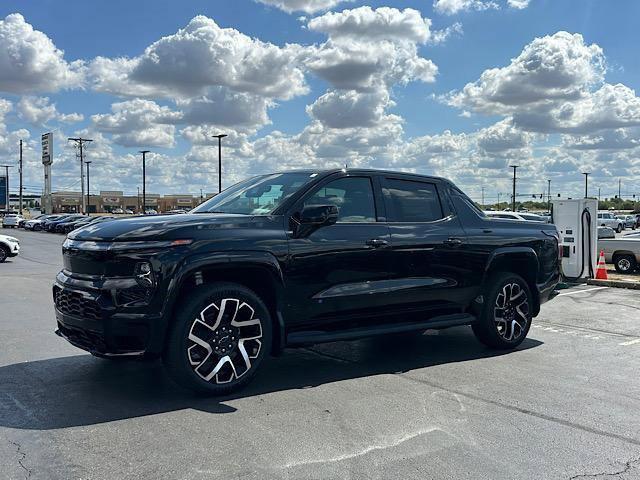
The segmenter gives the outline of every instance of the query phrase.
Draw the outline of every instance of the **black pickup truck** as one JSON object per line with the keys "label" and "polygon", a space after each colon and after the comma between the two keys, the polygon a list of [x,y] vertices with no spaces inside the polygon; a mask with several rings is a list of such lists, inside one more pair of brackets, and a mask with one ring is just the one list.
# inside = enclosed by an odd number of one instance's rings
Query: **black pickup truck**
{"label": "black pickup truck", "polygon": [[281,352],[282,348],[392,333],[470,325],[480,341],[493,348],[513,349],[523,341],[542,303],[551,298],[560,276],[557,231],[553,225],[487,218],[457,186],[442,178],[384,171],[351,170],[299,171],[258,176],[236,184],[184,215],[130,217],[93,224],[72,232],[63,245],[64,266],[53,287],[58,334],[77,346],[101,357],[162,357],[172,378],[188,388],[215,394],[225,394],[249,382],[265,356]]}

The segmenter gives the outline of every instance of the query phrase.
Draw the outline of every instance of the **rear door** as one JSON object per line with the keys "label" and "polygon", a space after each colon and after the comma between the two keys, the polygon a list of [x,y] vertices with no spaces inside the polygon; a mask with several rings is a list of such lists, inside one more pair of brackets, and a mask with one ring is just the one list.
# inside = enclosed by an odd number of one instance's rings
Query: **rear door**
{"label": "rear door", "polygon": [[289,217],[299,215],[305,205],[323,205],[332,204],[337,205],[340,213],[336,224],[319,228],[301,238],[292,237],[289,241],[290,258],[286,265],[288,320],[289,325],[299,325],[317,322],[321,318],[323,323],[347,315],[356,316],[369,314],[385,303],[384,282],[388,277],[389,264],[388,259],[390,239],[388,227],[384,221],[384,209],[379,193],[375,193],[376,182],[374,175],[362,174],[338,174],[323,181],[305,196],[289,213]]}
{"label": "rear door", "polygon": [[412,306],[419,309],[423,308],[431,312],[431,316],[460,312],[464,305],[468,304],[472,290],[465,281],[471,266],[467,263],[464,247],[466,237],[455,211],[444,195],[444,187],[436,180],[431,181],[418,177],[385,176],[382,180],[382,189],[391,239],[391,278],[399,284],[392,300],[404,308]]}

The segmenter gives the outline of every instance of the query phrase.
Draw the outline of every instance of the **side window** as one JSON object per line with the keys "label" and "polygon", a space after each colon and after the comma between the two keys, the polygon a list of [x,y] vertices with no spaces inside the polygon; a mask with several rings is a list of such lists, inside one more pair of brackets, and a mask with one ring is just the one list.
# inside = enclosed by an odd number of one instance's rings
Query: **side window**
{"label": "side window", "polygon": [[443,218],[443,211],[435,184],[423,182],[415,181],[392,179],[387,178],[384,190],[385,200],[390,203],[390,209],[389,221],[396,222],[430,222]]}
{"label": "side window", "polygon": [[338,223],[345,222],[351,223],[356,222],[376,222],[376,215],[374,197],[371,180],[366,177],[346,177],[332,181],[322,187],[311,196],[305,200],[304,206],[315,205],[336,205],[339,210]]}

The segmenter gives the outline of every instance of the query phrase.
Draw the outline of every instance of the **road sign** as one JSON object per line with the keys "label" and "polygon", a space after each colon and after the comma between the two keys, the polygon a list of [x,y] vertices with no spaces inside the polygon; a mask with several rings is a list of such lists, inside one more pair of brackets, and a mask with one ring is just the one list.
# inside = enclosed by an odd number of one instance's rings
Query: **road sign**
{"label": "road sign", "polygon": [[43,165],[51,165],[53,161],[53,138],[52,133],[47,133],[42,135],[42,161]]}

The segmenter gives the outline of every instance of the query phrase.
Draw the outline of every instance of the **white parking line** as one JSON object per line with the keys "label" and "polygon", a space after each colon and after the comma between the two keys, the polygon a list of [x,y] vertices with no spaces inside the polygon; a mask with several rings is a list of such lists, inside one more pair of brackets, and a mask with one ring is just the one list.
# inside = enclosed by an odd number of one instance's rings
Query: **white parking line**
{"label": "white parking line", "polygon": [[568,292],[558,294],[557,297],[561,296],[570,295],[581,293],[590,292],[597,290],[608,288],[610,288],[606,286],[601,286],[592,288],[588,289],[585,289]]}
{"label": "white parking line", "polygon": [[640,338],[639,338],[637,339],[636,339],[625,342],[618,344],[621,346],[627,346],[636,344],[640,343]]}

